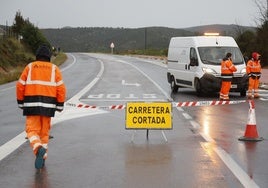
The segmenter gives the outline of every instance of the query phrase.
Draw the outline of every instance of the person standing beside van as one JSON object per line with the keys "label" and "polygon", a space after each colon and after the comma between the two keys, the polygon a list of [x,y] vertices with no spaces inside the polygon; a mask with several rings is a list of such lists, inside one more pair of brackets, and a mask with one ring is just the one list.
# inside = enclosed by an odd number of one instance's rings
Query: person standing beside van
{"label": "person standing beside van", "polygon": [[260,59],[261,55],[259,53],[255,52],[253,52],[252,55],[252,59],[251,59],[247,62],[246,71],[249,77],[249,84],[247,93],[248,99],[257,98],[259,98],[258,87],[259,89],[259,80],[261,76],[261,68]]}
{"label": "person standing beside van", "polygon": [[222,80],[221,85],[220,96],[220,100],[229,100],[229,93],[231,86],[231,84],[233,76],[233,72],[236,72],[237,70],[232,61],[232,55],[231,53],[227,53],[225,57],[222,61],[221,64],[221,78]]}

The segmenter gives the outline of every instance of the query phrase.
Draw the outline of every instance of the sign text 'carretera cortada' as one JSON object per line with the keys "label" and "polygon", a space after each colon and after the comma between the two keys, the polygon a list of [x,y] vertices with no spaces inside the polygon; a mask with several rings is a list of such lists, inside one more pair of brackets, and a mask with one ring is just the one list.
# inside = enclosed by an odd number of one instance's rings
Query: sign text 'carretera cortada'
{"label": "sign text 'carretera cortada'", "polygon": [[128,102],[126,108],[126,129],[172,129],[172,107],[171,103],[167,102]]}

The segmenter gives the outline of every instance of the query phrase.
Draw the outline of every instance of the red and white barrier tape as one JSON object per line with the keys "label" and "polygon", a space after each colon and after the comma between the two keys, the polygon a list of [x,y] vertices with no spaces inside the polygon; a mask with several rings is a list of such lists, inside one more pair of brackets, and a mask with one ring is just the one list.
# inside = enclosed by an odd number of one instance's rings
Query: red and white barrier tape
{"label": "red and white barrier tape", "polygon": [[233,104],[237,104],[242,103],[247,101],[245,100],[240,100],[236,101],[194,101],[182,102],[174,103],[173,107],[180,107],[197,106],[209,106],[220,105]]}
{"label": "red and white barrier tape", "polygon": [[79,108],[94,109],[99,109],[108,110],[121,109],[125,109],[126,106],[124,105],[119,105],[103,106],[98,106],[92,105],[82,104],[66,103],[64,104],[67,106],[75,107]]}
{"label": "red and white barrier tape", "polygon": [[[245,102],[247,102],[247,100],[238,100],[236,101],[196,101],[178,102],[173,102],[173,107],[182,107],[199,106],[207,106],[224,105],[237,104]],[[126,105],[119,105],[101,106],[92,105],[82,104],[83,103],[78,104],[70,103],[69,102],[64,104],[67,106],[69,106],[78,108],[93,109],[111,110],[118,110],[125,109],[126,107]]]}

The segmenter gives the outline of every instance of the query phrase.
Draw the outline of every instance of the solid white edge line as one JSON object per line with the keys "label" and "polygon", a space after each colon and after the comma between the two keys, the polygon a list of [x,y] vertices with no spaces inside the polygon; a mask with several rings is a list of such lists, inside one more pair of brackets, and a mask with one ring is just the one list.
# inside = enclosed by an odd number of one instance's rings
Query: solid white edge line
{"label": "solid white edge line", "polygon": [[16,86],[10,86],[12,87],[8,87],[0,90],[0,92],[6,91],[14,88]]}
{"label": "solid white edge line", "polygon": [[100,60],[98,58],[98,60],[101,64],[101,69],[95,78],[85,87],[79,92],[70,99],[69,98],[68,102],[73,103],[79,103],[79,99],[87,92],[98,82],[102,75],[104,71],[104,63]]}
{"label": "solid white edge line", "polygon": [[[15,151],[17,149],[28,140],[25,139],[26,134],[25,131],[24,131],[9,141],[4,144],[0,146],[0,162],[11,153]],[[97,76],[98,78],[96,79],[95,79],[83,89],[73,97],[67,101],[65,102],[71,102],[71,100],[76,100],[80,99],[76,96],[82,96],[86,90],[90,89],[97,81],[101,75],[103,72],[104,66],[103,68],[103,64],[100,60],[100,62],[102,65],[101,69],[98,75]],[[63,70],[65,70],[70,67],[76,62],[76,58],[72,55],[71,55],[73,58],[74,59],[72,64],[71,64]],[[56,118],[55,116],[54,118]],[[53,119],[52,120],[53,122]]]}
{"label": "solid white edge line", "polygon": [[3,159],[18,148],[23,144],[26,142],[25,135],[26,137],[26,133],[24,132],[21,133],[9,141],[4,144],[0,147],[0,162]]}
{"label": "solid white edge line", "polygon": [[213,143],[215,143],[215,140],[211,138],[208,134],[200,133],[200,135],[204,138],[206,142]]}
{"label": "solid white edge line", "polygon": [[76,59],[74,55],[70,54],[68,55],[72,56],[73,60],[73,62],[67,66],[61,69],[61,72],[63,72],[71,67],[76,63]]}
{"label": "solid white edge line", "polygon": [[[257,188],[259,187],[255,182],[253,179],[251,179],[247,173],[232,159],[230,155],[221,148],[217,146],[213,148],[215,149],[214,150],[220,158],[228,168],[240,182],[244,187],[249,188]],[[199,134],[204,138],[206,142],[212,143],[216,143],[216,141],[207,134],[201,133]],[[200,126],[197,122],[193,121],[190,121],[191,124],[193,128]],[[182,110],[177,108],[178,111],[183,111],[183,108]]]}
{"label": "solid white edge line", "polygon": [[254,180],[250,178],[246,172],[232,159],[229,154],[224,151],[224,150],[219,147],[215,147],[214,150],[218,155],[221,159],[232,172],[234,174],[244,187],[249,188],[257,188],[259,187],[255,182]]}

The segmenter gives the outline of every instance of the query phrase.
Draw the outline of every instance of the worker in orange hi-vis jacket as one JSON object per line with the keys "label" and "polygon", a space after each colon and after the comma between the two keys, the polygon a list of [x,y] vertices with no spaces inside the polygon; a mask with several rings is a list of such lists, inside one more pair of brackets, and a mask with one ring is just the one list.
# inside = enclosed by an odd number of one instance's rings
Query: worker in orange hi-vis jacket
{"label": "worker in orange hi-vis jacket", "polygon": [[36,53],[36,61],[29,63],[24,69],[16,85],[16,90],[18,106],[23,110],[23,115],[26,116],[26,123],[25,130],[34,154],[36,155],[35,164],[35,168],[39,169],[43,168],[45,161],[47,157],[47,153],[49,138],[49,133],[51,126],[51,117],[55,116],[55,111],[62,111],[64,107],[64,103],[66,94],[66,89],[62,77],[61,73],[58,67],[50,62],[51,52],[49,48],[45,45],[41,45],[38,49]]}
{"label": "worker in orange hi-vis jacket", "polygon": [[237,70],[232,61],[232,58],[231,60],[232,55],[231,53],[227,53],[225,59],[224,57],[221,63],[221,78],[222,80],[221,85],[220,96],[220,100],[229,100],[229,92],[231,87],[231,83],[233,75],[233,72],[236,72]]}
{"label": "worker in orange hi-vis jacket", "polygon": [[258,87],[259,89],[259,80],[261,76],[261,68],[260,59],[261,55],[259,53],[255,52],[253,52],[252,55],[252,59],[251,59],[247,62],[246,71],[249,77],[249,84],[247,92],[247,95],[249,99],[255,98],[259,98]]}

